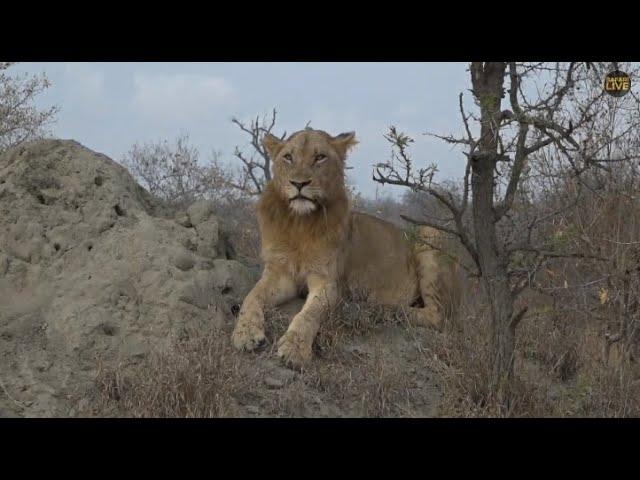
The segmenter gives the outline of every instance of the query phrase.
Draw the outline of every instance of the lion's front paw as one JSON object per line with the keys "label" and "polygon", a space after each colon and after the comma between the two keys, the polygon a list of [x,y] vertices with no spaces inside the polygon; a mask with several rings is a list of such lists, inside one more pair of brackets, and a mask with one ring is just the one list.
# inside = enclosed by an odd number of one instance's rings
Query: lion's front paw
{"label": "lion's front paw", "polygon": [[264,329],[254,324],[249,324],[236,327],[232,335],[232,341],[235,348],[241,351],[251,351],[265,344],[266,340]]}
{"label": "lion's front paw", "polygon": [[251,351],[265,344],[266,340],[264,329],[260,320],[261,319],[251,319],[240,317],[232,335],[232,343],[237,350],[243,351]]}
{"label": "lion's front paw", "polygon": [[288,331],[279,339],[277,354],[284,362],[288,366],[298,369],[304,366],[311,360],[312,354],[312,344],[296,332]]}

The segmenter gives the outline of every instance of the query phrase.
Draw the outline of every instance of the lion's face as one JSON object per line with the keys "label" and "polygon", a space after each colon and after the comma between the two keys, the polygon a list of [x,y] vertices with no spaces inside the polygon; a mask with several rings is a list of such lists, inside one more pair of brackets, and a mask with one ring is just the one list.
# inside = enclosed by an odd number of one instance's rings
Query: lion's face
{"label": "lion's face", "polygon": [[344,171],[347,150],[356,143],[354,132],[345,133],[334,137],[322,131],[309,129],[295,133],[286,140],[280,140],[272,135],[267,135],[263,142],[273,162],[273,181],[279,193],[288,204],[292,212],[299,215],[306,215],[314,211],[331,199],[345,192]]}

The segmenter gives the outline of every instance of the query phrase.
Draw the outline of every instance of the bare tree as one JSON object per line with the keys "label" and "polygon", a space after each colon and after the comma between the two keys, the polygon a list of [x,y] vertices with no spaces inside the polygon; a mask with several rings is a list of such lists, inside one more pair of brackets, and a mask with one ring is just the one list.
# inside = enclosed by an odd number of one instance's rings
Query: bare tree
{"label": "bare tree", "polygon": [[[240,173],[233,178],[228,185],[245,193],[253,196],[261,194],[266,183],[271,180],[271,162],[268,153],[261,143],[265,135],[272,134],[276,123],[277,112],[274,108],[270,116],[265,115],[261,118],[259,115],[252,119],[248,125],[235,118],[231,121],[248,135],[251,148],[251,153],[246,153],[237,146],[235,147],[234,156],[239,159],[242,165]],[[279,137],[283,140],[286,135],[286,131]]]}
{"label": "bare tree", "polygon": [[[571,206],[535,216],[523,225],[513,221],[513,212],[526,203],[521,191],[532,161],[545,152],[551,152],[574,177],[579,178],[588,171],[637,158],[637,148],[627,153],[615,147],[621,140],[630,138],[640,125],[637,115],[626,115],[626,127],[617,133],[593,138],[594,127],[603,109],[612,99],[605,94],[602,85],[607,64],[591,64],[589,69],[581,63],[557,64],[502,62],[472,62],[469,68],[472,94],[475,104],[474,112],[466,113],[461,92],[458,104],[465,133],[461,137],[436,135],[440,139],[461,148],[467,160],[461,195],[456,195],[434,182],[435,165],[416,169],[408,151],[412,139],[392,126],[386,138],[392,145],[392,158],[376,167],[373,180],[385,184],[401,185],[432,196],[449,215],[445,219],[404,217],[410,222],[434,227],[457,238],[467,250],[474,262],[490,307],[491,323],[491,356],[488,388],[491,394],[498,402],[508,403],[514,362],[516,327],[527,312],[526,304],[516,310],[516,300],[542,265],[551,258],[599,257],[590,253],[568,251],[534,235],[537,228]],[[638,101],[632,94],[623,99],[636,112]],[[524,257],[528,265],[526,269],[513,267]],[[505,97],[508,107],[502,107]]]}
{"label": "bare tree", "polygon": [[163,141],[140,144],[134,144],[124,157],[122,162],[132,173],[149,191],[153,195],[171,205],[178,206],[184,206],[192,202],[197,198],[204,197],[215,200],[227,199],[230,195],[228,185],[231,181],[231,175],[220,165],[218,153],[214,151],[208,162],[200,164],[200,155],[198,149],[190,144],[188,135],[183,135],[176,138],[173,142]]}
{"label": "bare tree", "polygon": [[0,62],[0,151],[28,140],[40,137],[46,133],[45,127],[54,121],[55,115],[59,108],[55,106],[42,110],[37,109],[33,104],[34,98],[48,88],[51,84],[45,74],[39,75],[8,75],[7,70],[14,64],[9,62]]}

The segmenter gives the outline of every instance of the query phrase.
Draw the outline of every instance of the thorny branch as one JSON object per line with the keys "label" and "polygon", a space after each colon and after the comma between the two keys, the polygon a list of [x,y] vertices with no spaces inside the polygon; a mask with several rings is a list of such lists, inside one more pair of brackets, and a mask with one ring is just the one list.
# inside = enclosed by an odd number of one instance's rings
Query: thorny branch
{"label": "thorny branch", "polygon": [[392,158],[390,162],[378,164],[375,168],[373,175],[373,180],[382,184],[389,184],[409,187],[414,191],[428,193],[449,211],[456,226],[454,230],[436,223],[426,222],[418,223],[419,221],[405,217],[410,223],[427,225],[449,234],[454,234],[466,248],[478,266],[478,260],[477,253],[463,220],[464,208],[466,208],[466,200],[464,200],[462,206],[458,206],[451,192],[439,189],[433,184],[433,177],[438,169],[434,165],[414,171],[412,160],[407,148],[409,144],[413,143],[413,139],[398,131],[393,125],[385,138],[392,144]]}

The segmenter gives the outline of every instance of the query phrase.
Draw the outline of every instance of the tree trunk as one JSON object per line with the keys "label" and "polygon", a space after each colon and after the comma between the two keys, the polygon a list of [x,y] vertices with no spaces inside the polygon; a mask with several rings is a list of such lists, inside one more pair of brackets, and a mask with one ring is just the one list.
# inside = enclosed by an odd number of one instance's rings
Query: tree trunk
{"label": "tree trunk", "polygon": [[514,302],[509,283],[506,258],[501,252],[497,237],[494,204],[495,169],[498,156],[498,139],[505,68],[506,64],[502,62],[474,62],[471,66],[473,92],[480,104],[481,114],[481,132],[477,147],[471,158],[472,168],[472,202],[474,230],[483,287],[490,305],[491,319],[491,345],[489,391],[494,398],[502,403],[508,402],[513,365],[515,342],[515,333],[512,324]]}
{"label": "tree trunk", "polygon": [[507,391],[513,371],[513,355],[515,343],[515,333],[511,325],[514,310],[513,299],[509,284],[506,264],[498,249],[495,224],[492,220],[493,216],[493,165],[479,165],[474,170],[474,176],[472,181],[473,193],[473,209],[474,225],[478,255],[482,273],[482,284],[490,306],[491,322],[491,365],[489,385],[490,392],[498,397],[502,401],[508,397]]}

